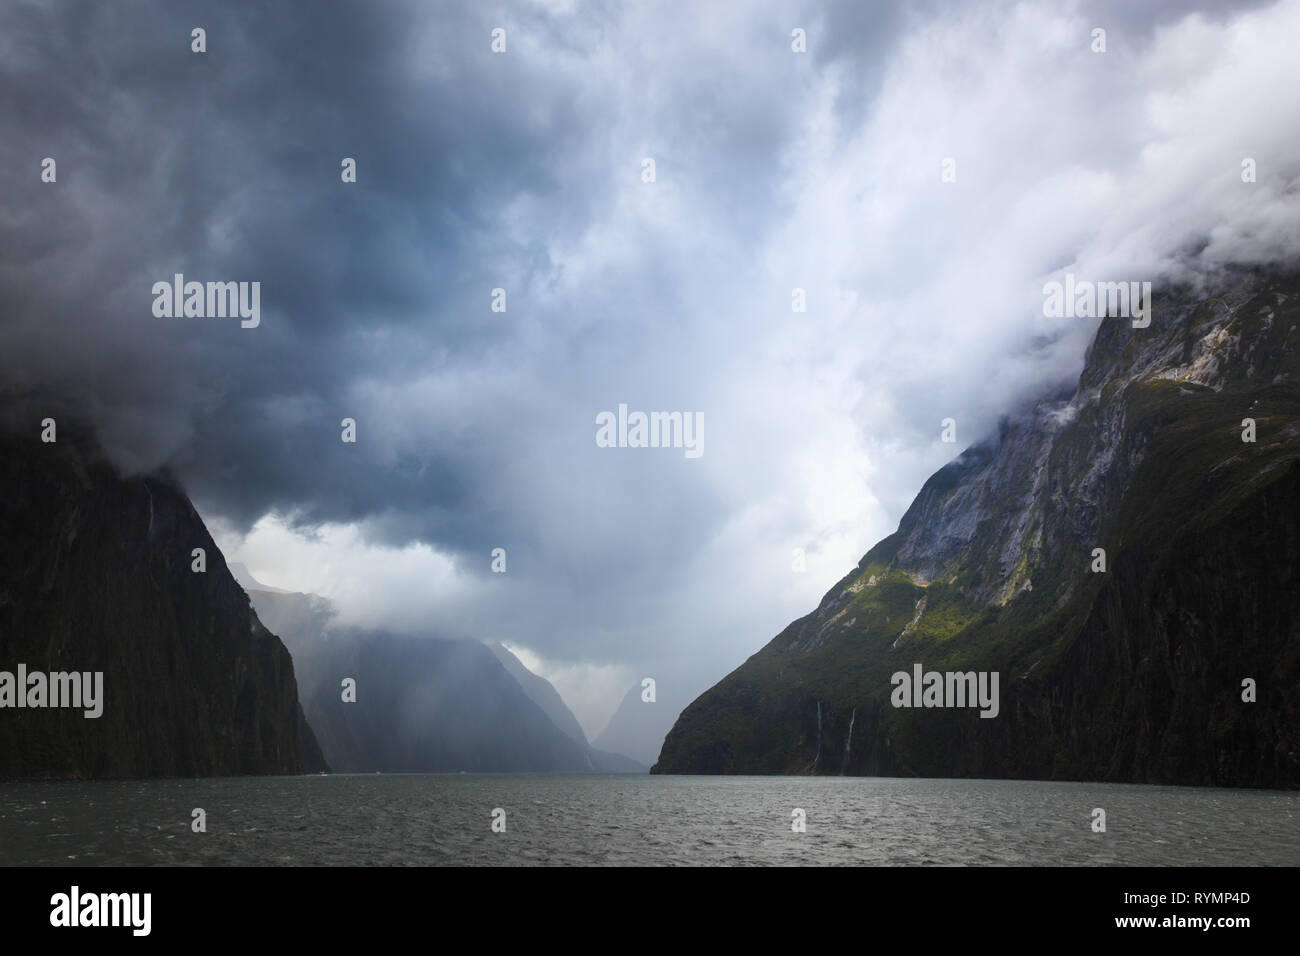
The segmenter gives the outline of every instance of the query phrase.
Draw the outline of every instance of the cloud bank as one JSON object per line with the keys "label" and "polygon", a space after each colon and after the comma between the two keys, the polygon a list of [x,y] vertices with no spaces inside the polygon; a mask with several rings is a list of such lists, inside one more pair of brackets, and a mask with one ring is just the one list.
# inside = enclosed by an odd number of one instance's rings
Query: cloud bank
{"label": "cloud bank", "polygon": [[[73,395],[126,469],[168,466],[179,475],[226,550],[262,580],[335,598],[349,622],[509,642],[582,694],[574,674],[601,674],[599,698],[574,702],[586,726],[615,704],[608,674],[651,674],[701,691],[807,609],[895,523],[926,476],[1019,405],[1076,377],[1096,321],[1043,317],[1042,283],[1068,272],[1096,279],[1162,279],[1203,263],[1293,260],[1300,249],[1298,3],[1194,4],[610,4],[572,3],[467,4],[120,4],[109,10],[23,2],[0,11],[0,375],[5,386]],[[260,281],[262,322],[153,317],[151,285],[179,272],[196,280]],[[618,407],[702,413],[705,452],[596,447],[596,415]],[[958,444],[939,441],[943,418],[956,420]],[[190,52],[193,27],[207,30],[207,53]],[[341,419],[357,421],[357,443],[340,442]],[[57,160],[57,182],[40,181],[43,158]],[[343,158],[356,159],[357,182],[340,181]],[[507,573],[491,572],[494,548],[506,550]],[[805,30],[807,53],[792,51],[793,29]],[[496,27],[506,30],[506,52],[491,52]]]}

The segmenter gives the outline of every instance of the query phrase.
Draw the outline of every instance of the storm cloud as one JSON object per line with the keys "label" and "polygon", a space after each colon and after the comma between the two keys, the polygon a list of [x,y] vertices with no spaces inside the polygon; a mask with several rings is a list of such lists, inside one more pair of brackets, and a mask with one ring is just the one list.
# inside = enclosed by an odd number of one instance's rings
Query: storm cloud
{"label": "storm cloud", "polygon": [[[574,3],[8,4],[0,14],[0,371],[5,387],[69,396],[93,421],[123,469],[173,469],[226,549],[267,583],[330,595],[350,622],[511,643],[552,674],[592,733],[632,679],[648,674],[698,691],[749,656],[889,533],[925,477],[1021,404],[1076,377],[1096,322],[1042,316],[1042,283],[1063,274],[1158,281],[1208,264],[1292,260],[1300,247],[1300,108],[1293,41],[1300,32],[1300,4],[812,3]],[[150,287],[179,273],[195,281],[260,281],[262,322],[255,330],[225,318],[155,318]],[[703,414],[704,453],[596,446],[596,416],[619,408]],[[940,420],[956,420],[958,444],[940,442]],[[357,421],[356,444],[339,441],[343,418]],[[43,158],[57,160],[57,182],[41,182]],[[193,28],[206,30],[206,53],[191,52]],[[507,573],[491,572],[494,548],[506,550]],[[357,182],[341,181],[342,159],[356,160]],[[1245,158],[1257,163],[1257,182],[1241,181]],[[805,31],[807,53],[792,50],[793,30]]]}

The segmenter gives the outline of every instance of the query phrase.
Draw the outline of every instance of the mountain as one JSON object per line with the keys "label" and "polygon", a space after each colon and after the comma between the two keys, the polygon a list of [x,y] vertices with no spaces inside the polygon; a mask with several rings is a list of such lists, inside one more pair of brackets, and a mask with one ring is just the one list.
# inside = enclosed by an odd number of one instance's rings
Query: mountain
{"label": "mountain", "polygon": [[[584,749],[557,729],[488,650],[477,642],[398,635],[380,631],[340,629],[327,641],[324,659],[316,664],[324,679],[304,687],[305,707],[335,768],[347,772],[430,772],[581,771],[588,768]],[[343,703],[340,686],[343,676],[356,679],[356,702]]]}
{"label": "mountain", "polygon": [[531,671],[511,652],[499,642],[484,642],[510,674],[514,677],[524,691],[543,711],[556,727],[578,743],[585,749],[589,744],[578,721],[550,682]]}
{"label": "mountain", "polygon": [[642,763],[617,753],[598,750],[589,744],[579,723],[551,683],[530,670],[512,653],[498,642],[485,642],[488,647],[531,699],[545,712],[554,725],[580,744],[586,753],[588,769],[594,772],[613,773],[647,773],[649,768],[649,763]]}
{"label": "mountain", "polygon": [[[400,635],[378,630],[338,626],[333,605],[321,596],[250,588],[248,592],[263,619],[283,635],[298,665],[304,706],[332,767],[338,772],[585,772],[594,769],[585,739],[579,741],[559,729],[488,647],[478,642]],[[347,677],[355,680],[355,701],[344,701],[342,683]]]}
{"label": "mountain", "polygon": [[[0,431],[0,633],[0,671],[102,673],[102,714],[88,719],[81,708],[0,708],[0,777],[133,777],[295,773],[327,769],[299,703],[293,661],[280,640],[262,625],[188,498],[167,474],[121,477],[90,435],[66,415],[56,415],[55,442],[41,442],[43,414],[22,400],[11,403]],[[192,571],[192,550],[205,551],[206,570]]]}
{"label": "mountain", "polygon": [[[1300,331],[1300,276],[1241,268],[1158,294],[1147,329],[1120,318],[1101,321],[1076,388],[1003,421],[997,433],[928,479],[895,532],[874,546],[809,615],[794,622],[745,663],[687,707],[667,737],[653,773],[793,773],[1003,777],[1258,787],[1300,787]],[[895,707],[893,673],[911,674],[918,663],[925,671],[1000,674],[998,716],[985,718],[969,707]],[[1243,442],[1246,418],[1254,421],[1256,441]],[[1247,679],[1256,682],[1256,701],[1245,701]]]}
{"label": "mountain", "polygon": [[639,682],[629,688],[608,724],[594,740],[593,745],[603,750],[627,754],[633,759],[648,766],[654,762],[664,741],[665,736],[682,708],[684,700],[663,696],[661,688],[656,687],[657,699],[652,702],[642,701],[643,688]]}

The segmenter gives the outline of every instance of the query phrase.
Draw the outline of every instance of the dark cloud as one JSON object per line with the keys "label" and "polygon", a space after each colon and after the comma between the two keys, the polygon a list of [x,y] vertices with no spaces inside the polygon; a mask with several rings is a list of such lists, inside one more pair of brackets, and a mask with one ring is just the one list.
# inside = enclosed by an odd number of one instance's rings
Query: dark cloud
{"label": "dark cloud", "polygon": [[[1200,157],[1281,150],[1284,139],[1237,140],[1273,125],[1278,103],[1251,102],[1219,132],[1204,128],[1162,194],[1133,173],[1151,149],[1179,142],[1190,121],[1153,128],[1145,91],[1198,94],[1215,65],[1149,63],[1161,32],[1180,28],[1187,3],[1073,6],[825,3],[736,5],[387,3],[8,4],[0,14],[0,374],[6,384],[68,394],[97,422],[115,457],[129,469],[169,465],[231,542],[269,513],[281,516],[271,553],[288,562],[293,534],[336,542],[331,526],[354,525],[358,533],[310,586],[352,594],[357,608],[417,627],[436,607],[442,632],[507,639],[558,660],[657,668],[702,686],[761,644],[891,526],[925,475],[951,452],[936,442],[939,418],[954,411],[971,441],[1007,409],[1077,367],[1086,331],[1035,326],[1036,277],[1070,263],[1108,263],[1132,240],[1096,204],[1135,208],[1168,228],[1143,240],[1151,264],[1194,229],[1210,236],[1231,202],[1203,189]],[[705,458],[595,448],[595,415],[618,406],[704,412]],[[262,325],[246,331],[233,319],[155,319],[150,287],[179,271],[191,279],[260,281]],[[385,548],[418,564],[431,553],[454,569],[438,588],[420,588],[376,557]],[[935,162],[960,150],[964,191],[939,191]],[[1265,4],[1205,4],[1205,21],[1217,30]],[[1113,59],[1087,60],[1086,26],[1107,26]],[[1263,231],[1286,171],[1245,220]],[[790,581],[791,545],[808,548],[813,574]],[[504,581],[488,571],[491,548],[510,553]],[[793,286],[809,289],[809,313],[790,313]],[[42,157],[58,159],[58,184],[39,182]],[[342,418],[358,420],[358,444],[339,442]],[[808,54],[790,53],[792,28],[808,30]],[[358,183],[340,183],[342,157],[357,159]],[[190,53],[192,27],[206,28],[208,53]],[[507,54],[488,49],[495,26],[507,28]],[[640,182],[642,158],[656,159],[657,183]],[[495,287],[507,289],[508,312],[489,311]],[[1179,181],[1199,202],[1179,202]]]}

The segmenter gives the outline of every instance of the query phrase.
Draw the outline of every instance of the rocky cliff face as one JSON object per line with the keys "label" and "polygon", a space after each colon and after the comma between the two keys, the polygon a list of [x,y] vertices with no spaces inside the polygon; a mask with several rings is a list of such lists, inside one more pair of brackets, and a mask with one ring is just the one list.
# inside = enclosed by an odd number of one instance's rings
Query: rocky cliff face
{"label": "rocky cliff face", "polygon": [[[875,546],[818,606],[685,710],[666,740],[655,771],[887,774],[1047,778],[1249,786],[1300,786],[1300,589],[1300,277],[1239,270],[1157,295],[1151,326],[1138,330],[1126,319],[1103,319],[1076,389],[1007,419],[992,440],[970,449],[927,481],[895,533]],[[893,707],[891,675],[919,664],[927,671],[997,671],[1001,677],[999,716],[984,720],[975,709]],[[1256,442],[1242,441],[1246,418],[1255,421]],[[1247,678],[1257,683],[1255,702],[1241,699]],[[1105,570],[1099,570],[1094,549],[1105,549]]]}
{"label": "rocky cliff face", "polygon": [[[88,720],[80,709],[0,709],[0,776],[84,777],[190,776],[293,773],[327,768],[299,705],[292,659],[279,640],[262,626],[186,495],[164,475],[122,479],[86,435],[60,417],[56,443],[39,441],[41,416],[17,413],[0,428],[0,613],[0,670],[103,672],[103,715]],[[191,554],[196,547],[206,551],[206,572],[194,573]]]}

